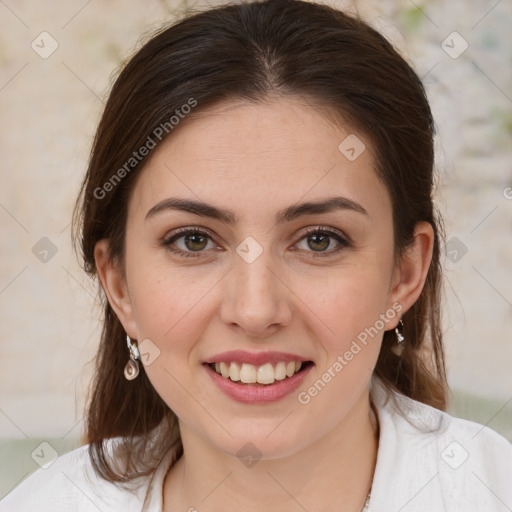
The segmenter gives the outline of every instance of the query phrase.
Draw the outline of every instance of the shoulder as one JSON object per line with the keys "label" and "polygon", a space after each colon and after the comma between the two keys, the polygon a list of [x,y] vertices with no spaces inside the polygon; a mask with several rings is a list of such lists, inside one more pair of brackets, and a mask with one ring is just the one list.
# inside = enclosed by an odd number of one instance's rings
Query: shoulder
{"label": "shoulder", "polygon": [[[378,465],[375,474],[381,481],[377,486],[394,486],[399,490],[382,499],[394,500],[394,505],[404,506],[407,511],[430,509],[452,511],[508,510],[512,503],[512,444],[495,431],[478,423],[454,417],[447,413],[398,394],[392,394],[389,401],[382,401],[382,396],[378,407],[381,430]],[[385,473],[390,471],[390,465],[393,470],[389,479]]]}
{"label": "shoulder", "polygon": [[122,510],[128,512],[132,510],[140,510],[144,497],[144,484],[135,491],[107,482],[95,473],[88,453],[88,444],[63,455],[54,460],[49,466],[38,469],[11,491],[0,503],[2,512],[29,512],[33,511],[42,512],[61,510],[73,510],[77,512],[95,512],[99,510],[105,512]]}
{"label": "shoulder", "polygon": [[426,434],[422,432],[416,434],[431,449],[427,451],[435,462],[430,467],[436,481],[433,487],[438,489],[449,509],[456,507],[461,510],[507,510],[512,504],[512,444],[499,434],[486,426],[475,422],[455,417],[423,404],[416,403],[419,418],[438,418],[439,430]]}
{"label": "shoulder", "polygon": [[425,443],[435,445],[441,459],[450,468],[460,467],[471,458],[473,465],[479,465],[482,471],[487,471],[497,467],[506,467],[512,470],[512,444],[501,435],[487,426],[468,420],[456,417],[425,404],[406,397],[399,397],[406,416],[395,416],[395,420],[402,432],[415,437]]}

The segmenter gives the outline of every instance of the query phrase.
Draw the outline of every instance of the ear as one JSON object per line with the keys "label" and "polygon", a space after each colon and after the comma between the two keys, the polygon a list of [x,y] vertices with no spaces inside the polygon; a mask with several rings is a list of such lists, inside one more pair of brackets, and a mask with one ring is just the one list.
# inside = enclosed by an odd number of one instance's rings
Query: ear
{"label": "ear", "polygon": [[133,309],[131,300],[125,277],[114,261],[110,257],[110,245],[108,239],[102,239],[96,243],[94,253],[95,262],[99,278],[108,300],[110,304],[123,326],[127,334],[133,339],[137,339],[137,331],[133,313]]}
{"label": "ear", "polygon": [[[434,242],[434,232],[430,223],[426,222],[420,222],[415,225],[412,243],[406,249],[394,271],[390,293],[390,304],[397,303],[402,305],[402,316],[414,304],[420,295],[423,289],[432,258]],[[398,324],[399,318],[396,318],[396,324],[390,328],[393,328]]]}

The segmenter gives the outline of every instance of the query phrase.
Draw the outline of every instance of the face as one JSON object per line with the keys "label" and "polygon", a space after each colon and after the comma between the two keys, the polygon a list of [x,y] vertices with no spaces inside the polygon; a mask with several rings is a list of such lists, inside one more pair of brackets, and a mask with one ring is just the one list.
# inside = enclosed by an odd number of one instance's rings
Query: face
{"label": "face", "polygon": [[[108,278],[103,280],[111,302],[128,334],[139,342],[147,375],[158,393],[179,418],[180,425],[227,453],[236,454],[248,441],[254,444],[264,457],[273,458],[287,455],[313,444],[345,420],[368,390],[369,380],[377,360],[384,331],[395,327],[400,317],[414,298],[394,264],[392,210],[389,194],[375,173],[370,141],[347,127],[331,124],[321,112],[297,100],[281,99],[262,104],[225,103],[190,119],[156,149],[132,188],[127,219],[125,277],[116,288]],[[276,379],[273,384],[235,384],[205,364],[212,361],[226,361],[224,371],[236,378],[236,367],[228,364],[236,360],[255,363],[242,371],[247,381],[259,372],[261,379]],[[303,370],[290,378],[281,378],[290,361],[301,361]],[[184,208],[185,201],[200,202],[209,208]],[[221,355],[229,351],[244,351],[233,355]],[[182,210],[174,200],[181,199]]]}

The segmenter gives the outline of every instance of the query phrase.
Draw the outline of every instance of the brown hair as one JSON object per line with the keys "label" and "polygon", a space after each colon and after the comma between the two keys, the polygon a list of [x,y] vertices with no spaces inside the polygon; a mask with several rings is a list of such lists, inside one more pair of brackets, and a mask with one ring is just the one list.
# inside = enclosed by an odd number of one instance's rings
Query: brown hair
{"label": "brown hair", "polygon": [[[403,315],[406,349],[400,358],[390,350],[396,339],[394,331],[386,331],[375,371],[388,388],[444,411],[448,401],[440,319],[440,299],[441,281],[440,248],[443,227],[432,200],[434,182],[433,145],[434,124],[424,89],[416,73],[383,36],[359,19],[326,6],[297,0],[268,0],[224,6],[191,15],[153,36],[125,65],[114,84],[96,134],[87,171],[73,214],[73,243],[79,241],[86,273],[95,276],[94,246],[102,238],[110,239],[111,258],[123,268],[127,208],[132,181],[144,166],[146,158],[134,161],[133,154],[153,137],[157,128],[166,126],[165,136],[172,136],[171,116],[183,117],[184,105],[197,105],[193,113],[224,100],[264,101],[269,95],[300,96],[325,107],[370,139],[376,160],[377,172],[391,194],[396,254],[400,254],[411,241],[414,227],[419,220],[431,223],[435,235],[433,257],[423,291],[413,307]],[[108,481],[126,482],[155,468],[148,462],[141,471],[139,462],[152,450],[146,445],[149,431],[159,427],[160,437],[155,443],[154,460],[174,443],[181,444],[176,417],[152,387],[143,369],[135,382],[125,380],[123,370],[127,361],[126,332],[99,287],[104,309],[104,322],[86,419],[86,435],[92,462],[97,472]],[[120,436],[128,458],[128,466],[120,470],[105,450],[105,440]]]}

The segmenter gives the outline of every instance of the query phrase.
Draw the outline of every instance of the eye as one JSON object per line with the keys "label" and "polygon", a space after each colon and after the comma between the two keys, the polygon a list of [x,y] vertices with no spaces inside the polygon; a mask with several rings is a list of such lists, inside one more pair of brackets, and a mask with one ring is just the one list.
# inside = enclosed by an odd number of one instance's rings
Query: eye
{"label": "eye", "polygon": [[[302,237],[300,241],[306,240],[306,245],[309,249],[313,249],[312,251],[305,249],[308,252],[312,252],[314,257],[322,257],[332,255],[333,253],[337,253],[350,245],[349,241],[340,233],[321,226],[306,231],[306,235]],[[336,240],[337,247],[333,250],[327,250],[332,244],[332,239]]]}
{"label": "eye", "polygon": [[[220,248],[213,240],[213,236],[208,232],[195,227],[189,228],[181,228],[176,232],[162,240],[161,245],[172,252],[184,257],[199,257],[208,249]],[[313,257],[324,257],[337,253],[345,248],[350,246],[350,242],[342,234],[327,228],[320,226],[306,231],[305,235],[299,241],[307,240],[306,244],[309,249],[300,249],[312,253]],[[338,246],[332,250],[327,250],[331,247],[333,238]],[[212,246],[207,247],[210,241]]]}
{"label": "eye", "polygon": [[175,233],[162,241],[162,245],[171,251],[185,257],[199,257],[208,247],[208,241],[211,241],[214,246],[217,247],[217,245],[213,243],[212,237],[208,232],[195,228],[181,228]]}

